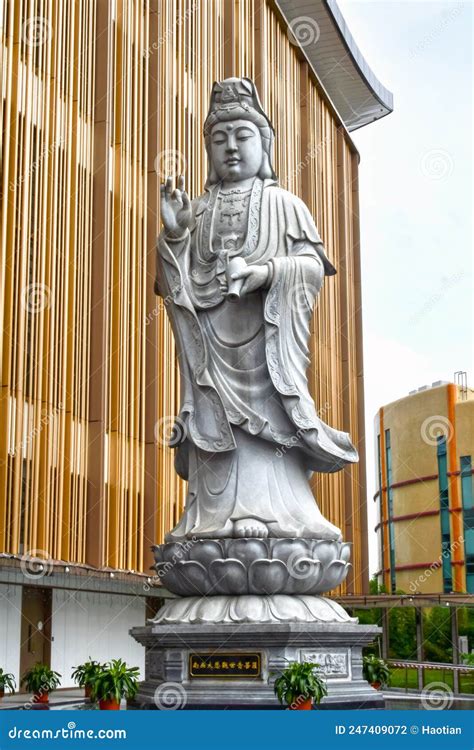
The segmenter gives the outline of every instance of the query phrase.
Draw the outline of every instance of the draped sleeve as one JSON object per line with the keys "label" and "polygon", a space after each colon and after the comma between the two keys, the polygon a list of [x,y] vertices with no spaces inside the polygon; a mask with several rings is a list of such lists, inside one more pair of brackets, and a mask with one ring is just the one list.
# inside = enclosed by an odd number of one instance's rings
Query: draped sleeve
{"label": "draped sleeve", "polygon": [[159,236],[156,257],[156,270],[155,291],[163,298],[173,331],[180,365],[181,401],[181,409],[172,434],[175,446],[189,439],[202,450],[212,452],[226,451],[235,449],[235,441],[222,401],[208,370],[208,359],[206,339],[193,302],[189,274],[190,234],[188,230],[180,241],[167,239],[163,231]]}
{"label": "draped sleeve", "polygon": [[325,255],[320,237],[308,210],[300,200],[293,196],[284,205],[286,223],[287,253],[285,257],[279,256],[271,258],[271,284],[266,297],[264,309],[267,365],[275,388],[281,396],[285,410],[295,427],[302,447],[310,458],[309,465],[311,469],[324,472],[338,471],[347,464],[357,462],[358,455],[347,433],[339,431],[325,424],[318,414],[313,400],[309,392],[306,371],[310,362],[308,345],[312,312],[326,273],[331,275],[336,271]]}
{"label": "draped sleeve", "polygon": [[279,207],[284,217],[285,225],[285,231],[287,242],[287,251],[290,255],[295,254],[294,245],[303,242],[312,245],[323,266],[325,275],[331,276],[336,274],[336,269],[327,257],[321,238],[312,216],[309,210],[304,202],[296,196],[286,191],[279,189]]}

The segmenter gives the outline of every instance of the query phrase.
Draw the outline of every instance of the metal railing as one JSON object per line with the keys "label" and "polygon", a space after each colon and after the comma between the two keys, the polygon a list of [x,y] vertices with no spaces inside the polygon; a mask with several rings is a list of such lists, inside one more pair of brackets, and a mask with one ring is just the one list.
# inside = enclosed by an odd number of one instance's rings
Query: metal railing
{"label": "metal railing", "polygon": [[434,681],[445,683],[456,694],[474,694],[474,667],[463,664],[456,665],[439,662],[418,662],[394,659],[388,659],[387,662],[391,670],[404,670],[404,685],[395,684],[394,676],[392,671],[392,687],[405,689],[405,693],[411,690],[420,691]]}

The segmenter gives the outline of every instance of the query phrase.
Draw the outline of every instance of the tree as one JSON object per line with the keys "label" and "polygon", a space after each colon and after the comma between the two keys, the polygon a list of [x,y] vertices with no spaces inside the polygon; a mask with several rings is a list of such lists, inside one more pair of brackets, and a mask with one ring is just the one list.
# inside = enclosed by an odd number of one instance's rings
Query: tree
{"label": "tree", "polygon": [[424,625],[423,629],[424,637],[424,650],[426,661],[444,662],[448,663],[452,662],[452,656],[453,652],[452,648],[450,611],[449,607],[441,607],[437,606],[425,611]]}
{"label": "tree", "polygon": [[416,660],[417,656],[416,639],[416,615],[414,607],[394,607],[389,610],[389,657],[399,659]]}

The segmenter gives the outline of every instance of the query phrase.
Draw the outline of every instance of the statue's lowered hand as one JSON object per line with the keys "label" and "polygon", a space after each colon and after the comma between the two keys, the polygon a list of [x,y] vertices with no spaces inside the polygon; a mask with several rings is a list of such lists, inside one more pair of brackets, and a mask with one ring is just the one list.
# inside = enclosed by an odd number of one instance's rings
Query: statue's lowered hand
{"label": "statue's lowered hand", "polygon": [[185,232],[191,225],[192,215],[191,202],[184,188],[184,177],[180,175],[177,186],[173,191],[172,177],[167,177],[166,182],[160,186],[161,200],[161,217],[165,230],[166,235],[172,239],[177,239],[183,236]]}
{"label": "statue's lowered hand", "polygon": [[235,282],[239,280],[243,280],[239,296],[243,296],[266,286],[269,273],[267,265],[246,265],[238,270],[230,273],[230,278]]}

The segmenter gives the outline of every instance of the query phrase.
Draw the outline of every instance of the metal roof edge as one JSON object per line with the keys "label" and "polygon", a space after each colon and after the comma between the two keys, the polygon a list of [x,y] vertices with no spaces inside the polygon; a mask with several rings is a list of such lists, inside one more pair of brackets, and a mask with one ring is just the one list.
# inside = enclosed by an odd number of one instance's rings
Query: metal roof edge
{"label": "metal roof edge", "polygon": [[[387,115],[393,111],[393,95],[379,80],[368,64],[356,43],[338,6],[336,0],[315,0],[312,6],[308,6],[308,0],[292,0],[272,0],[272,4],[276,6],[289,30],[299,21],[305,22],[309,16],[318,28],[323,15],[330,26],[336,54],[339,48],[368,94],[366,108],[361,110],[359,102],[347,99],[342,91],[335,83],[336,76],[329,77],[321,68],[321,59],[316,45],[318,40],[314,44],[314,50],[310,49],[308,44],[301,44],[296,37],[292,40],[308,63],[323,93],[345,129],[347,134]],[[344,70],[338,77],[338,82],[347,83],[348,77],[352,77],[349,70]],[[355,120],[348,115],[353,113],[359,116]],[[352,142],[355,152],[357,150]]]}
{"label": "metal roof edge", "polygon": [[393,112],[393,93],[388,90],[379,80],[365,59],[349,29],[336,0],[323,0],[331,15],[336,27],[347,50],[357,68],[374,95],[378,100],[382,106],[388,110],[384,116]]}

